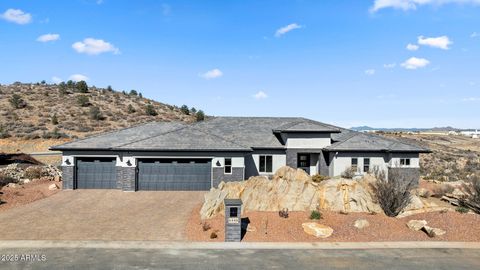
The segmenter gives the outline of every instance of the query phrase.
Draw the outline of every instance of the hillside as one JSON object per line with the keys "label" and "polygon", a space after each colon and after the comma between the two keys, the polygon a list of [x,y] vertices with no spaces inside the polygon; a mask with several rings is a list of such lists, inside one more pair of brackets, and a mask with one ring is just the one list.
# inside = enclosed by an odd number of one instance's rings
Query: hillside
{"label": "hillside", "polygon": [[443,181],[449,181],[466,180],[475,174],[480,176],[480,139],[475,139],[463,136],[447,135],[404,134],[383,134],[383,136],[390,136],[408,142],[417,144],[431,149],[432,153],[425,154],[421,154],[420,164],[422,177],[426,179],[433,179]]}
{"label": "hillside", "polygon": [[76,83],[71,82],[57,85],[39,84],[26,84],[18,83],[0,86],[0,138],[21,139],[27,140],[40,139],[69,139],[80,138],[97,133],[124,128],[152,121],[178,121],[193,122],[196,118],[194,114],[179,108],[144,98],[135,91],[123,92],[115,91],[110,88],[106,89],[87,86],[84,82]]}

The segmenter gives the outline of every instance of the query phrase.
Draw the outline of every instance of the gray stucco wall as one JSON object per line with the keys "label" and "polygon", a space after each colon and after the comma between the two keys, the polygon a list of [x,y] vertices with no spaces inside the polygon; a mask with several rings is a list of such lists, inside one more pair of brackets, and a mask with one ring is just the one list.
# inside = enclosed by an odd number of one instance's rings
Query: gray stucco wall
{"label": "gray stucco wall", "polygon": [[243,181],[244,179],[244,168],[232,167],[232,173],[230,174],[225,174],[224,172],[224,168],[222,167],[215,167],[213,168],[212,169],[212,187],[216,188],[221,181],[227,182],[238,181]]}
{"label": "gray stucco wall", "polygon": [[62,166],[62,188],[65,189],[73,189],[74,187],[74,177],[75,167],[71,166]]}
{"label": "gray stucco wall", "polygon": [[[318,149],[311,149],[303,148],[305,149],[293,148],[294,149],[288,148],[286,151],[286,160],[287,166],[289,166],[293,168],[297,168],[297,161],[298,153],[307,153],[314,154],[318,155],[319,167],[317,172],[322,175],[328,176],[329,174],[329,166],[327,165],[327,161],[324,156],[322,150]],[[315,162],[316,162],[316,159],[312,159],[311,162]],[[311,167],[312,166],[314,165],[311,163]]]}
{"label": "gray stucco wall", "polygon": [[134,167],[119,167],[119,165],[116,169],[117,185],[117,189],[120,189],[124,191],[135,191],[136,189],[136,168]]}

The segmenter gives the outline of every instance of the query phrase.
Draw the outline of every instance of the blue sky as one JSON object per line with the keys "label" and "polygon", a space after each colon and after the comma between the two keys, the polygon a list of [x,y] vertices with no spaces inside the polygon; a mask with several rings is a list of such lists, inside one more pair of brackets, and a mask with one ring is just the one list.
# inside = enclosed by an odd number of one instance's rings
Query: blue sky
{"label": "blue sky", "polygon": [[54,81],[86,78],[89,84],[103,87],[109,85],[118,90],[136,89],[147,97],[170,104],[195,106],[212,115],[265,116],[302,116],[347,127],[361,125],[380,127],[413,127],[452,126],[464,128],[480,127],[480,0],[430,0],[294,1],[158,1],[150,0],[128,1],[124,0],[14,1],[2,0],[0,6],[0,83]]}

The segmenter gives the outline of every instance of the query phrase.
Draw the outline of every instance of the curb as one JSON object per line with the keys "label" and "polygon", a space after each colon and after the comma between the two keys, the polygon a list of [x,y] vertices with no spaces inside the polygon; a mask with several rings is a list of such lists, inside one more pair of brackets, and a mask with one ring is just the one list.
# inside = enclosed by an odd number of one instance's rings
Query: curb
{"label": "curb", "polygon": [[256,249],[355,249],[359,250],[366,249],[480,249],[480,242],[445,242],[441,241],[393,242],[319,242],[309,243],[303,242],[299,243],[279,242],[243,242],[239,243],[225,242],[171,242],[149,241],[76,241],[32,240],[5,240],[0,242],[0,249],[15,248],[32,248],[36,249],[51,248],[89,248],[112,249],[202,249],[209,250],[228,249],[233,250]]}

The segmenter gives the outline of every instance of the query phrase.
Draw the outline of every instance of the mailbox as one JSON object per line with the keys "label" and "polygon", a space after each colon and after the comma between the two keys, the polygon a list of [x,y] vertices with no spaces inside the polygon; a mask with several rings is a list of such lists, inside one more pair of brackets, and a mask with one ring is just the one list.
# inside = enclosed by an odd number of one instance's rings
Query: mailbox
{"label": "mailbox", "polygon": [[225,211],[225,242],[237,242],[241,241],[241,211],[242,201],[239,199],[224,199]]}

